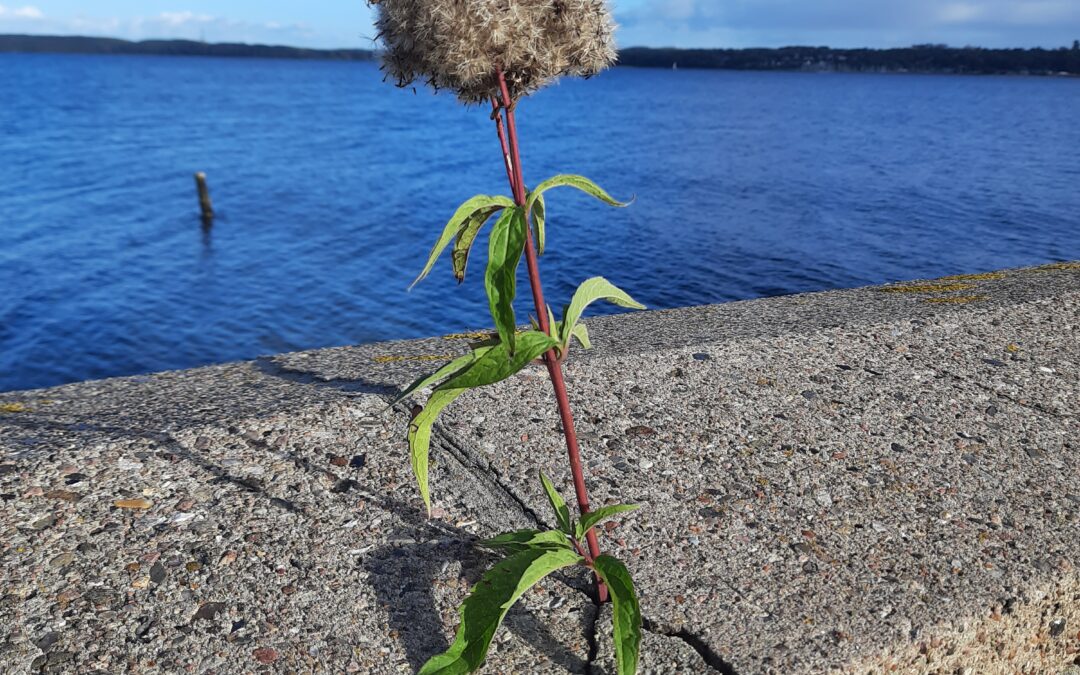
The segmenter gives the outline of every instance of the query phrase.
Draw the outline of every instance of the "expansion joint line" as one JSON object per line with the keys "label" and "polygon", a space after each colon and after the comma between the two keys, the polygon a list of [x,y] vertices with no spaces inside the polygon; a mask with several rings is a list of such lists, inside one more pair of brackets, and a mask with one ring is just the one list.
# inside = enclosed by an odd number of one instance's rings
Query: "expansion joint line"
{"label": "expansion joint line", "polygon": [[488,480],[507,497],[517,504],[522,513],[537,526],[546,526],[540,517],[503,479],[495,468],[484,462],[465,449],[464,444],[458,442],[451,433],[435,425],[433,432],[433,436],[437,437],[441,446],[446,450],[466,469],[472,469],[479,473],[481,477]]}

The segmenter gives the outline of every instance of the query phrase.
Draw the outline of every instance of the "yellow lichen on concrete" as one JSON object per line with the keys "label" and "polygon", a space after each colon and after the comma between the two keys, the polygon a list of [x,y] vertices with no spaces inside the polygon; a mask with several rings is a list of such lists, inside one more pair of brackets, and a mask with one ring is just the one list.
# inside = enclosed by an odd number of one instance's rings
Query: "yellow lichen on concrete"
{"label": "yellow lichen on concrete", "polygon": [[1040,272],[1051,271],[1075,271],[1080,270],[1080,262],[1059,262],[1033,268],[1032,271]]}
{"label": "yellow lichen on concrete", "polygon": [[1003,272],[989,272],[983,273],[960,275],[952,275],[939,278],[938,281],[949,282],[978,281],[1004,279],[1007,275]]}
{"label": "yellow lichen on concrete", "polygon": [[494,336],[494,333],[490,332],[469,332],[465,333],[460,333],[450,334],[443,336],[443,340],[481,340],[488,339]]}
{"label": "yellow lichen on concrete", "polygon": [[21,403],[16,402],[12,403],[0,404],[0,412],[7,413],[20,413],[29,411],[28,407]]}
{"label": "yellow lichen on concrete", "polygon": [[936,304],[966,304],[980,301],[987,300],[989,296],[981,295],[976,295],[974,296],[952,296],[929,298],[923,299],[924,302]]}
{"label": "yellow lichen on concrete", "polygon": [[443,361],[455,358],[457,355],[449,354],[434,354],[430,355],[389,355],[379,356],[372,358],[375,362],[380,364],[407,361],[419,361],[423,362],[434,361]]}
{"label": "yellow lichen on concrete", "polygon": [[880,292],[887,293],[908,293],[913,294],[954,292],[968,290],[975,288],[974,284],[968,283],[930,283],[928,284],[920,284],[891,286],[879,289]]}

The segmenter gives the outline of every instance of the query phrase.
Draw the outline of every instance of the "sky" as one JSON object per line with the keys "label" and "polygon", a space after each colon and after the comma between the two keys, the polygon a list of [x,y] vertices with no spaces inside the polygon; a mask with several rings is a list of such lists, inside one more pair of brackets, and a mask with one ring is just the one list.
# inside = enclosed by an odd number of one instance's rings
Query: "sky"
{"label": "sky", "polygon": [[[620,27],[620,46],[731,47],[775,47],[789,45],[815,45],[841,47],[889,47],[925,43],[998,47],[1061,47],[1080,39],[1080,0],[619,0],[613,3]],[[0,33],[69,34],[119,37],[131,39],[178,38],[280,44],[324,48],[371,48],[373,34],[372,13],[363,0],[229,0],[96,0],[2,0],[0,7]]]}

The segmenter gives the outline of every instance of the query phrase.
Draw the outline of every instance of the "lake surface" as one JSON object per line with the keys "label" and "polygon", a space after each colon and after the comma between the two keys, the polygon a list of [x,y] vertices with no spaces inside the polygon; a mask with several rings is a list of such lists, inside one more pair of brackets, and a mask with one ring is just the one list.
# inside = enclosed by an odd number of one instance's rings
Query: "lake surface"
{"label": "lake surface", "polygon": [[[445,261],[411,293],[405,292],[446,220],[460,202],[478,192],[508,192],[489,112],[459,107],[450,96],[397,90],[369,63],[0,54],[0,391],[193,366],[285,351],[451,332],[489,325],[480,263],[458,288]],[[618,69],[588,82],[567,80],[519,106],[525,170],[532,183],[559,172],[584,173],[618,196],[637,195],[631,208],[615,211],[566,190],[549,194],[548,254],[541,261],[549,302],[561,307],[581,279],[601,273],[654,309],[986,270],[1080,257],[1080,79],[777,73]],[[219,219],[209,234],[201,229],[192,175],[207,171]]]}

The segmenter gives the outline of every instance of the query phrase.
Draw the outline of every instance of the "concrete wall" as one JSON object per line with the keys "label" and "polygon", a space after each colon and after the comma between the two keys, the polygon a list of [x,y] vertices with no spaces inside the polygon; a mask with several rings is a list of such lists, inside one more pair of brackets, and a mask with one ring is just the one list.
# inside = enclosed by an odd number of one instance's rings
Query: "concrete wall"
{"label": "concrete wall", "polygon": [[[566,369],[595,503],[630,501],[644,506],[602,534],[602,546],[626,560],[638,583],[647,620],[643,665],[648,672],[1065,672],[1080,655],[1080,457],[1080,263],[1066,263],[1033,269],[589,320],[596,350],[575,353]],[[464,397],[446,412],[433,443],[434,518],[426,520],[408,468],[405,407],[386,411],[387,396],[467,346],[468,335],[272,356],[249,362],[0,395],[0,670],[64,672],[409,672],[449,643],[460,599],[492,559],[471,546],[475,537],[551,521],[535,476],[541,468],[570,494],[551,389],[541,368]],[[587,578],[572,574],[547,582],[511,615],[493,650],[486,672],[613,672],[607,611],[590,603]]]}

